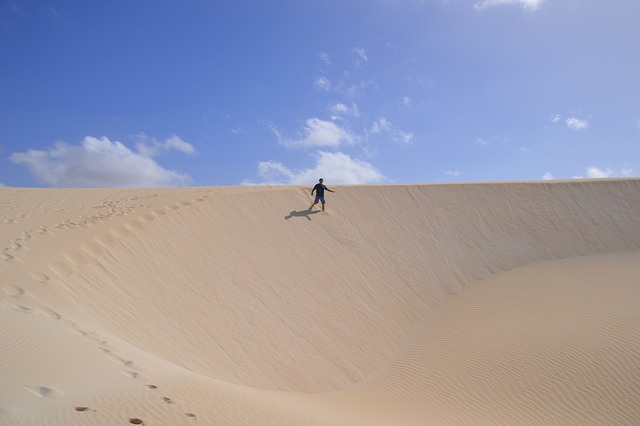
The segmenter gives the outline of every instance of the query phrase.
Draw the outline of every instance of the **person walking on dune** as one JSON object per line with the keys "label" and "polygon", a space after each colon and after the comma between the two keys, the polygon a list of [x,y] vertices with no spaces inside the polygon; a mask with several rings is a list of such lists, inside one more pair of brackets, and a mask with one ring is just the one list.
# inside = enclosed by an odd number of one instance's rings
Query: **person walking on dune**
{"label": "person walking on dune", "polygon": [[315,191],[316,194],[315,201],[309,208],[310,211],[314,206],[320,201],[322,205],[322,211],[326,210],[325,209],[325,203],[324,192],[325,190],[333,193],[334,191],[326,187],[323,183],[323,179],[321,177],[318,182],[314,187],[311,192],[312,197]]}

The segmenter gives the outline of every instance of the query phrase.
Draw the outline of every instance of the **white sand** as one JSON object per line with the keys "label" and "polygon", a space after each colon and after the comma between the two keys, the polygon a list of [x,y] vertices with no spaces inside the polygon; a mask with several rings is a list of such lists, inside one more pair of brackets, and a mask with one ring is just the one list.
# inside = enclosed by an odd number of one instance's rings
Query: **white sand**
{"label": "white sand", "polygon": [[0,425],[183,425],[542,425],[638,425],[640,417],[640,179],[613,179],[576,181],[395,186],[344,186],[328,196],[327,212],[308,212],[310,187],[226,187],[154,189],[0,189]]}

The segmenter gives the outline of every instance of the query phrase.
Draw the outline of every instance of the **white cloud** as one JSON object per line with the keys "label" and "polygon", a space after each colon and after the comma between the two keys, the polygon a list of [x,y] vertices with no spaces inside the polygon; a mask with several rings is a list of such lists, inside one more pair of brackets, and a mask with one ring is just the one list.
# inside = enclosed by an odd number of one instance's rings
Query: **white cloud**
{"label": "white cloud", "polygon": [[318,77],[317,77],[313,84],[316,89],[320,91],[325,92],[329,91],[331,88],[331,83],[326,77],[322,76]]}
{"label": "white cloud", "polygon": [[484,146],[488,144],[488,143],[485,139],[481,138],[477,138],[475,144],[478,145]]}
{"label": "white cloud", "polygon": [[556,114],[552,116],[551,121],[555,123],[556,123],[560,122],[561,118],[560,114]]}
{"label": "white cloud", "polygon": [[277,132],[275,133],[280,137],[283,144],[290,147],[337,147],[344,144],[353,144],[357,141],[357,137],[344,128],[341,127],[330,121],[327,121],[316,118],[308,118],[306,122],[302,137],[296,140],[283,140]]}
{"label": "white cloud", "polygon": [[[629,177],[633,176],[633,169],[625,165],[619,172],[617,172],[609,166],[605,169],[601,169],[595,166],[591,166],[586,169],[586,178],[604,178],[625,177]],[[575,179],[583,179],[585,176],[574,176]]]}
{"label": "white cloud", "polygon": [[567,125],[570,129],[576,130],[576,131],[585,129],[589,126],[589,122],[575,117],[571,117],[565,120],[565,121]]}
{"label": "white cloud", "polygon": [[410,97],[406,96],[404,96],[402,101],[402,105],[405,107],[410,107],[412,103],[412,101]]}
{"label": "white cloud", "polygon": [[358,117],[360,114],[358,107],[354,102],[351,107],[342,103],[337,102],[329,107],[329,111],[335,115],[342,116],[346,115],[356,117]]}
{"label": "white cloud", "polygon": [[152,138],[141,132],[133,137],[136,141],[136,149],[140,155],[147,157],[153,157],[165,152],[172,150],[176,150],[188,154],[195,154],[195,150],[193,146],[179,137],[178,135],[174,134],[168,138],[161,142],[155,138]]}
{"label": "white cloud", "polygon": [[542,177],[543,180],[553,180],[554,178],[554,177],[551,172],[546,172]]}
{"label": "white cloud", "polygon": [[449,176],[456,177],[460,176],[461,172],[458,170],[449,170],[451,171],[447,171],[445,174]]}
{"label": "white cloud", "polygon": [[107,137],[97,138],[88,136],[83,139],[78,147],[64,142],[57,142],[53,147],[46,150],[32,150],[12,154],[8,157],[14,164],[25,164],[39,180],[48,185],[55,187],[155,187],[185,185],[191,182],[189,175],[163,168],[150,157],[157,155],[156,150],[178,149],[183,152],[189,152],[188,144],[178,137],[174,135],[158,147],[144,144],[138,146],[138,153],[134,152],[119,141],[110,141]]}
{"label": "white cloud", "polygon": [[380,117],[373,123],[371,129],[371,133],[375,135],[382,134],[390,136],[394,142],[411,143],[413,140],[414,134],[410,132],[405,132],[397,126],[392,124],[386,117]]}
{"label": "white cloud", "polygon": [[[327,185],[336,184],[356,184],[379,183],[384,182],[386,179],[374,166],[367,162],[352,158],[348,155],[341,152],[332,152],[318,151],[316,165],[311,169],[296,171],[290,169],[279,162],[269,161],[258,163],[258,176],[261,180],[261,184],[280,185],[304,185],[317,182],[318,178],[323,177]],[[243,184],[255,184],[246,180]]]}
{"label": "white cloud", "polygon": [[483,10],[491,7],[503,5],[515,4],[519,4],[525,9],[533,11],[538,9],[546,0],[484,0],[473,5],[476,10]]}
{"label": "white cloud", "polygon": [[612,177],[616,174],[614,172],[610,167],[605,170],[600,169],[594,166],[592,166],[587,168],[587,177],[590,178],[605,178]]}

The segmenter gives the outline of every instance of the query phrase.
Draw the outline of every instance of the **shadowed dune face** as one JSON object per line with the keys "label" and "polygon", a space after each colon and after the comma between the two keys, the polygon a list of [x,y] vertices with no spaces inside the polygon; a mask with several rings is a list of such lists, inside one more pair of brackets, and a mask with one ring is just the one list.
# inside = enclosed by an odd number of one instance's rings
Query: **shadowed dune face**
{"label": "shadowed dune face", "polygon": [[[608,181],[450,185],[341,187],[328,198],[326,213],[304,212],[309,204],[308,189],[295,188],[229,191],[221,190],[203,197],[206,190],[143,192],[147,198],[123,206],[112,204],[110,218],[91,222],[91,227],[74,229],[80,246],[67,247],[60,236],[59,259],[51,259],[36,273],[54,276],[58,294],[78,305],[114,332],[138,347],[205,376],[258,388],[315,393],[345,388],[370,376],[392,358],[407,335],[417,333],[438,307],[469,284],[528,263],[640,248],[640,180]],[[105,191],[107,206],[112,195]]]}

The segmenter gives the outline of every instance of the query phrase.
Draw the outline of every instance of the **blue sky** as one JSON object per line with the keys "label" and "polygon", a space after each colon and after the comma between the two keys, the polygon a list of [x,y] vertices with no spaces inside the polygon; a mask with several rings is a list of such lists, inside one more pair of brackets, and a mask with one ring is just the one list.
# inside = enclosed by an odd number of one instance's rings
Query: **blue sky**
{"label": "blue sky", "polygon": [[198,0],[78,1],[0,0],[0,185],[40,187],[137,187],[186,185],[313,184],[322,176],[327,185],[345,183],[400,183],[554,179],[639,176],[640,157],[640,3],[636,0]]}

